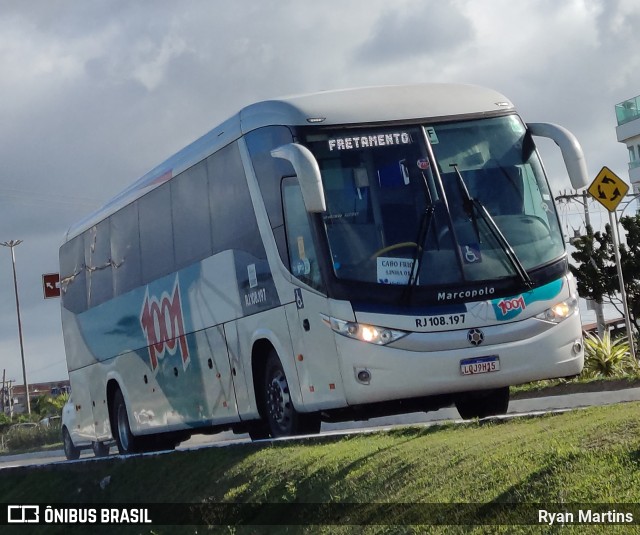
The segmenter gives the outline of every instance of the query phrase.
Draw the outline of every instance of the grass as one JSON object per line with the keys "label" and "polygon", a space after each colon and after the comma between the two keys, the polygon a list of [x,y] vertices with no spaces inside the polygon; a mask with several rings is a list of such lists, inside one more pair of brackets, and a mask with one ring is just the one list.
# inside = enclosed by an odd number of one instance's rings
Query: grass
{"label": "grass", "polygon": [[0,456],[9,455],[54,449],[61,446],[61,431],[59,426],[44,427],[36,426],[32,428],[7,430],[0,436]]}
{"label": "grass", "polygon": [[512,397],[517,397],[529,393],[542,393],[546,390],[550,391],[562,387],[576,387],[567,390],[578,392],[581,390],[581,386],[585,386],[584,390],[588,391],[590,387],[601,386],[596,390],[607,390],[609,385],[615,384],[622,385],[629,387],[640,386],[640,375],[634,374],[618,374],[620,375],[610,377],[581,375],[571,379],[553,379],[537,381],[510,387],[510,393]]}
{"label": "grass", "polygon": [[63,444],[60,440],[56,439],[52,439],[50,443],[38,446],[32,446],[21,448],[15,449],[17,450],[0,449],[0,458],[5,457],[22,454],[29,453],[34,453],[46,451],[55,451],[63,449]]}
{"label": "grass", "polygon": [[[620,512],[630,507],[635,519],[640,522],[640,505],[640,493],[640,403],[630,403],[535,418],[426,427],[409,427],[393,431],[343,437],[321,437],[298,442],[268,442],[130,458],[113,457],[100,462],[66,463],[31,469],[4,469],[0,481],[0,498],[7,503],[160,503],[227,504],[225,521],[241,520],[264,523],[301,518],[335,525],[291,526],[220,526],[213,528],[161,527],[118,528],[119,533],[303,533],[547,533],[556,528],[535,526],[539,504],[546,504],[555,511],[576,510],[583,504],[609,504]],[[629,533],[638,526],[567,525],[562,533]],[[273,504],[240,513],[240,518],[231,514],[238,504]],[[450,526],[431,525],[434,521],[466,524]],[[59,526],[61,534],[69,532],[69,526]],[[388,508],[380,504],[397,504]]]}

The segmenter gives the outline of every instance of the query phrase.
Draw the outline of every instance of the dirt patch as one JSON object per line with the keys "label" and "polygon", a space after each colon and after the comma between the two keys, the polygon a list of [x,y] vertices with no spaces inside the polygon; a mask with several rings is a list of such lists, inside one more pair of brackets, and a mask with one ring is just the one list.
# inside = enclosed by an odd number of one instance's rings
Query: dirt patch
{"label": "dirt patch", "polygon": [[539,390],[513,392],[509,398],[512,400],[536,398],[571,394],[622,390],[623,389],[640,387],[640,379],[619,379],[615,380],[606,380],[594,381],[586,383],[569,383],[557,385]]}

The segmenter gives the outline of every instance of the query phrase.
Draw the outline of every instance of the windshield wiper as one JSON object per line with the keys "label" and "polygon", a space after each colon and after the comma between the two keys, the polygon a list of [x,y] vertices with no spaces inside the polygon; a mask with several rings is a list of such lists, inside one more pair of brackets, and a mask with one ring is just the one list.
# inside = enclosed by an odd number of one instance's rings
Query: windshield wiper
{"label": "windshield wiper", "polygon": [[421,262],[424,255],[424,244],[430,229],[435,209],[433,205],[429,204],[425,207],[425,211],[422,216],[419,228],[418,236],[415,242],[417,246],[412,261],[412,266],[410,275],[407,284],[409,287],[414,286],[417,284],[419,268],[418,267]]}
{"label": "windshield wiper", "polygon": [[429,233],[435,212],[435,208],[429,186],[426,178],[423,172],[421,174],[424,184],[425,209],[421,217],[418,233],[415,243],[416,247],[412,261],[411,270],[403,296],[404,301],[409,302],[412,294],[412,290],[417,284],[419,273],[419,266],[422,262],[424,255],[426,239]]}
{"label": "windshield wiper", "polygon": [[477,235],[479,240],[479,230],[477,224],[477,213],[487,226],[494,238],[500,246],[525,286],[531,288],[533,283],[526,270],[509,242],[501,231],[493,218],[489,213],[484,205],[477,199],[471,196],[463,177],[456,163],[450,164],[455,170],[463,197],[463,208],[472,220]]}

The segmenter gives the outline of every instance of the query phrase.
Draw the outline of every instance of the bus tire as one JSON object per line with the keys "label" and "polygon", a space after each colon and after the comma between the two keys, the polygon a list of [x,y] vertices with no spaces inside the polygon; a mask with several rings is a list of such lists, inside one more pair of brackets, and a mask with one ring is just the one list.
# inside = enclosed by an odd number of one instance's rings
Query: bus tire
{"label": "bus tire", "polygon": [[262,420],[256,420],[249,425],[247,430],[250,437],[252,441],[261,440],[270,438],[270,432],[269,428],[266,423]]}
{"label": "bus tire", "polygon": [[272,350],[267,360],[264,375],[264,388],[261,393],[265,419],[270,436],[274,438],[304,434],[317,434],[320,430],[321,423],[319,413],[301,413],[296,410],[290,395],[288,382],[282,365],[276,353]]}
{"label": "bus tire", "polygon": [[120,454],[129,454],[138,452],[138,439],[132,434],[129,422],[126,406],[122,392],[118,389],[115,393],[113,401],[112,410],[114,426],[113,433]]}
{"label": "bus tire", "polygon": [[464,419],[483,418],[493,416],[506,414],[508,410],[509,400],[509,386],[497,389],[470,394],[456,399],[455,404],[460,416]]}
{"label": "bus tire", "polygon": [[105,457],[109,455],[110,446],[103,442],[96,441],[92,443],[92,449],[95,457]]}
{"label": "bus tire", "polygon": [[179,443],[177,440],[170,437],[164,436],[160,434],[142,437],[137,439],[139,443],[139,451],[149,452],[170,451],[174,450]]}
{"label": "bus tire", "polygon": [[72,439],[68,430],[65,425],[62,429],[63,447],[66,459],[69,460],[77,460],[80,456],[80,449],[76,447],[73,443]]}

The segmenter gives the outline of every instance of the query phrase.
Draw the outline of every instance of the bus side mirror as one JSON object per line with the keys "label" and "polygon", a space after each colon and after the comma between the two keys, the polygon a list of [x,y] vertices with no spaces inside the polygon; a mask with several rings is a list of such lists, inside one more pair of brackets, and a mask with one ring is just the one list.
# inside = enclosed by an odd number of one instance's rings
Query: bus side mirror
{"label": "bus side mirror", "polygon": [[558,125],[550,123],[528,123],[527,126],[531,134],[535,136],[550,138],[559,146],[571,181],[572,187],[576,190],[586,186],[590,183],[585,158],[583,152],[579,143],[575,136],[568,130]]}
{"label": "bus side mirror", "polygon": [[272,157],[285,159],[291,163],[298,178],[306,210],[309,212],[322,212],[326,211],[326,204],[322,180],[318,164],[312,153],[304,146],[294,143],[291,143],[281,146],[271,151]]}

